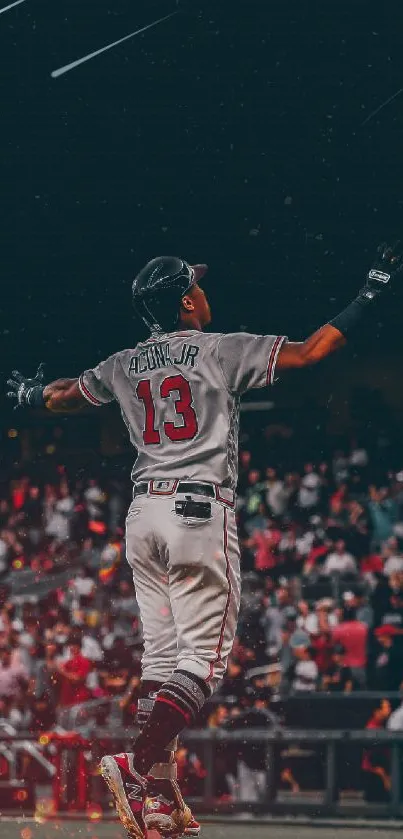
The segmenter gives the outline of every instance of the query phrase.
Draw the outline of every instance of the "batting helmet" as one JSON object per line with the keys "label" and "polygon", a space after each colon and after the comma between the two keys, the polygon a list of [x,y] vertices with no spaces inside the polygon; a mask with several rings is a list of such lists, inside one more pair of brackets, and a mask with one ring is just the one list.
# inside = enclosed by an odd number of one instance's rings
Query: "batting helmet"
{"label": "batting helmet", "polygon": [[207,270],[207,265],[196,265],[192,266],[184,260],[177,257],[163,256],[150,260],[134,279],[132,287],[132,297],[135,310],[152,332],[158,331],[163,332],[173,330],[178,322],[180,301],[187,291],[203,277]]}

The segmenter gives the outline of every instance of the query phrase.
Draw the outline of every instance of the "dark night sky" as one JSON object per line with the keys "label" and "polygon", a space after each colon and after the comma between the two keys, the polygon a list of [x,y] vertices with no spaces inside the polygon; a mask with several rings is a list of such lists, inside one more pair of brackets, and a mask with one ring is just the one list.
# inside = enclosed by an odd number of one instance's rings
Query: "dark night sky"
{"label": "dark night sky", "polygon": [[[130,310],[130,279],[146,260],[164,252],[210,263],[209,282],[217,330],[245,327],[251,331],[285,332],[297,340],[334,314],[355,295],[377,240],[403,233],[402,151],[403,147],[403,94],[363,125],[364,119],[403,86],[402,9],[387,3],[286,0],[191,3],[179,15],[60,78],[52,79],[49,72],[174,10],[174,0],[29,0],[0,17],[1,91],[0,164],[1,192],[1,367],[6,372],[16,366],[30,374],[41,359],[48,362],[48,376],[73,375],[112,352],[135,342],[140,334]],[[403,294],[399,289],[376,316],[385,324],[378,339],[380,349],[389,341],[401,352],[400,324]]]}

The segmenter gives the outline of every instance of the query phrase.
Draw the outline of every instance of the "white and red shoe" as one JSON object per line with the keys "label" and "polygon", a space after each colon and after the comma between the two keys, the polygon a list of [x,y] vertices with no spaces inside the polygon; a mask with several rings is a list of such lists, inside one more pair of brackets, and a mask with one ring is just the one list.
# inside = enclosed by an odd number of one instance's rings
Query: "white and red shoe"
{"label": "white and red shoe", "polygon": [[200,823],[192,816],[191,820],[185,829],[183,835],[186,836],[192,836],[197,837],[200,835],[201,827]]}
{"label": "white and red shoe", "polygon": [[143,809],[147,791],[147,779],[137,772],[133,764],[133,754],[123,753],[112,756],[103,756],[100,765],[101,774],[108,786],[114,798],[116,808],[119,818],[129,835],[130,839],[145,839],[146,831],[143,815]]}
{"label": "white and red shoe", "polygon": [[[191,819],[182,833],[169,834],[169,836],[184,837],[199,837],[201,830],[201,826],[199,822],[191,814]],[[161,812],[163,810],[162,806],[161,808],[155,804],[155,800],[154,798],[152,807],[153,811],[153,815],[155,816],[157,811]],[[147,812],[148,814],[151,808],[149,804],[147,808]],[[166,815],[166,812],[163,814]]]}
{"label": "white and red shoe", "polygon": [[173,780],[160,780],[149,777],[149,787],[144,801],[143,812],[144,823],[147,830],[155,830],[163,837],[174,839],[183,835],[192,836],[199,836],[200,826],[194,819],[190,809],[184,801],[177,782]]}

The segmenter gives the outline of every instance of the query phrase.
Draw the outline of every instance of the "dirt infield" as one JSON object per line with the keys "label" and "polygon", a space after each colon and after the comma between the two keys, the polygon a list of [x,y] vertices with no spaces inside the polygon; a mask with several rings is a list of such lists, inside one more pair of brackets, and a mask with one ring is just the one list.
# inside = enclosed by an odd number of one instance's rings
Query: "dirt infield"
{"label": "dirt infield", "polygon": [[[270,823],[255,825],[248,822],[242,823],[236,823],[204,824],[201,836],[205,839],[297,839],[311,839],[314,832],[314,839],[335,839],[336,834],[339,839],[368,839],[368,827],[363,826],[357,827],[301,825],[281,825]],[[43,824],[37,824],[32,819],[0,820],[0,833],[1,839],[74,839],[78,837],[82,839],[127,839],[125,832],[116,823],[65,822],[50,822]],[[390,826],[376,829],[376,839],[389,839],[393,833]],[[149,839],[157,839],[157,834],[152,834]]]}

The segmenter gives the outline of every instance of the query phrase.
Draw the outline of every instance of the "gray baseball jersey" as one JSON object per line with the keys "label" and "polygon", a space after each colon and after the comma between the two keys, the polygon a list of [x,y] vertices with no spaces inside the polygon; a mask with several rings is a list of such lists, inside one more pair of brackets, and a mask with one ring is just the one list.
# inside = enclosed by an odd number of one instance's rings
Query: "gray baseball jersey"
{"label": "gray baseball jersey", "polygon": [[93,405],[101,405],[115,399],[118,403],[132,443],[139,452],[131,476],[135,482],[153,479],[184,478],[209,481],[236,490],[239,402],[241,395],[251,389],[270,385],[273,381],[277,356],[285,336],[262,336],[245,333],[221,334],[208,334],[194,330],[189,330],[160,335],[155,334],[134,348],[118,352],[80,376],[79,385],[83,396]]}
{"label": "gray baseball jersey", "polygon": [[[192,330],[153,336],[135,348],[119,352],[79,377],[81,392],[93,404],[100,405],[116,398],[138,454],[132,473],[134,482],[150,480],[147,494],[135,494],[126,519],[126,542],[127,558],[132,570],[144,633],[142,679],[164,683],[176,669],[199,676],[212,691],[224,674],[236,631],[240,597],[240,556],[233,499],[227,499],[236,486],[239,401],[242,392],[272,383],[277,356],[285,338],[244,334],[206,334]],[[202,496],[185,494],[177,478],[211,482],[226,489],[213,500],[206,498],[207,517],[197,515]],[[196,501],[193,512],[184,513],[180,506],[185,501]]]}

